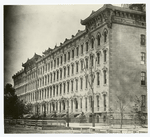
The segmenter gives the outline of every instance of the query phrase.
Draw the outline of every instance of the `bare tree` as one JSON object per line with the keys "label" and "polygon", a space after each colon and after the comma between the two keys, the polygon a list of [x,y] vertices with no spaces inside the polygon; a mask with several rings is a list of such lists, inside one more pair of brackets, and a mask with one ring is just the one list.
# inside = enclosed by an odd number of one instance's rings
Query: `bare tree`
{"label": "bare tree", "polygon": [[123,119],[126,106],[126,105],[122,96],[118,96],[117,94],[117,102],[119,106],[120,118],[120,128],[122,128],[123,123]]}
{"label": "bare tree", "polygon": [[97,58],[95,60],[95,65],[94,67],[94,62],[91,55],[90,56],[90,64],[88,68],[85,64],[84,62],[84,70],[86,78],[88,82],[88,84],[90,88],[90,90],[92,94],[91,101],[92,115],[92,126],[95,127],[95,122],[94,107],[94,83],[96,70],[96,66]]}
{"label": "bare tree", "polygon": [[133,116],[134,124],[136,129],[136,126],[138,123],[143,127],[145,123],[146,119],[143,112],[143,103],[140,97],[136,96],[135,95],[134,101],[134,105],[131,112]]}

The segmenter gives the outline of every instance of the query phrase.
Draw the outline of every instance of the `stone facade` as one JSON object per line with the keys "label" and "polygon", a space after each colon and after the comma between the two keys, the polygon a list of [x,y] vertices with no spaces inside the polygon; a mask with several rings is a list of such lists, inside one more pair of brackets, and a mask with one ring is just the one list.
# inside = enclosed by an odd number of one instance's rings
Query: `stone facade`
{"label": "stone facade", "polygon": [[[64,43],[60,43],[60,46],[55,46],[55,48],[44,51],[42,56],[36,54],[25,63],[21,65],[25,68],[13,76],[15,89],[18,96],[27,103],[31,103],[33,107],[33,113],[40,112],[41,115],[45,111],[48,116],[55,112],[60,116],[64,114],[68,111],[70,115],[74,116],[83,112],[87,115],[90,115],[91,111],[91,92],[90,87],[86,78],[85,68],[88,64],[88,69],[92,64],[90,58],[92,55],[93,59],[93,66],[95,66],[95,70],[94,75],[95,75],[94,86],[94,112],[102,116],[109,112],[110,108],[114,111],[118,111],[117,104],[116,105],[117,96],[124,96],[125,102],[129,102],[130,106],[133,102],[134,95],[142,96],[141,95],[147,96],[146,75],[142,80],[145,80],[145,84],[141,86],[141,73],[144,72],[146,74],[146,43],[141,45],[141,41],[145,40],[146,34],[146,28],[145,13],[129,9],[114,6],[107,4],[98,10],[91,13],[91,15],[84,20],[81,20],[81,24],[86,26],[84,31],[78,31],[77,34],[70,39],[65,39]],[[142,53],[144,53],[145,62],[141,64]]]}

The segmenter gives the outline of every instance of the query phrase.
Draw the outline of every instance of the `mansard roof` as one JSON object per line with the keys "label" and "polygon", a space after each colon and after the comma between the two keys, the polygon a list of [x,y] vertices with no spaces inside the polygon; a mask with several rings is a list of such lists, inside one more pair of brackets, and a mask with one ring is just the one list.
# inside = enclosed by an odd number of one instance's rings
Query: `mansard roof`
{"label": "mansard roof", "polygon": [[106,9],[112,9],[114,12],[115,10],[131,13],[144,15],[145,13],[140,11],[134,10],[128,9],[130,8],[126,8],[110,5],[112,4],[103,4],[105,5],[96,11],[92,11],[92,12],[86,19],[82,20],[81,19],[81,24],[84,25],[85,25],[92,19],[97,16],[103,11]]}

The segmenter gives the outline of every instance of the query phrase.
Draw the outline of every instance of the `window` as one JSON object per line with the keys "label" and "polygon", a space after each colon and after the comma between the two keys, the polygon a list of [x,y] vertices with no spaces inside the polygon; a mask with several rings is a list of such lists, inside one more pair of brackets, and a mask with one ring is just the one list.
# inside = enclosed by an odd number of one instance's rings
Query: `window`
{"label": "window", "polygon": [[103,95],[104,99],[104,111],[106,111],[106,95],[105,94]]}
{"label": "window", "polygon": [[104,34],[103,32],[104,38],[104,42],[107,42],[107,33],[108,33],[107,29],[104,29]]}
{"label": "window", "polygon": [[107,84],[107,79],[106,76],[107,78],[106,74],[106,70],[102,71],[104,72],[104,84]]}
{"label": "window", "polygon": [[146,104],[146,95],[142,95],[141,107],[142,106],[144,106],[145,108]]}
{"label": "window", "polygon": [[54,82],[55,80],[55,71],[54,73]]}
{"label": "window", "polygon": [[60,79],[62,79],[62,69],[60,69]]}
{"label": "window", "polygon": [[91,66],[93,67],[94,65],[94,59],[93,55],[90,55]]}
{"label": "window", "polygon": [[86,50],[88,53],[88,42],[86,42]]}
{"label": "window", "polygon": [[142,34],[141,37],[141,45],[145,45],[145,40],[146,42],[145,38],[145,35]]}
{"label": "window", "polygon": [[100,53],[97,53],[97,64],[100,64]]}
{"label": "window", "polygon": [[70,52],[68,52],[68,61],[70,61]]}
{"label": "window", "polygon": [[77,46],[76,51],[77,56],[78,56],[79,48]]}
{"label": "window", "polygon": [[59,66],[59,58],[57,58],[57,66]]}
{"label": "window", "polygon": [[57,71],[57,81],[59,78],[59,71]]}
{"label": "window", "polygon": [[68,66],[68,77],[70,74],[70,66]]}
{"label": "window", "polygon": [[82,98],[80,98],[80,107],[82,110]]}
{"label": "window", "polygon": [[74,74],[74,64],[72,64],[72,74]]}
{"label": "window", "polygon": [[67,91],[69,94],[69,80],[67,83]]}
{"label": "window", "polygon": [[141,85],[146,85],[146,73],[145,72],[141,72]]}
{"label": "window", "polygon": [[87,90],[88,87],[88,76],[89,75],[85,76],[85,86]]}
{"label": "window", "polygon": [[94,38],[92,38],[91,43],[91,47],[93,50],[94,46]]}
{"label": "window", "polygon": [[76,62],[76,73],[78,73],[78,62]]}
{"label": "window", "polygon": [[99,96],[95,96],[97,97],[97,107],[99,107]]}
{"label": "window", "polygon": [[141,64],[145,64],[145,59],[146,57],[144,52],[142,52],[141,55]]}
{"label": "window", "polygon": [[76,79],[76,90],[78,90],[78,79]]}
{"label": "window", "polygon": [[88,69],[88,58],[85,59],[86,65],[86,69]]}
{"label": "window", "polygon": [[58,97],[58,85],[56,86],[57,88],[56,94]]}
{"label": "window", "polygon": [[53,67],[53,62],[51,60],[51,70]]}
{"label": "window", "polygon": [[64,63],[66,63],[66,54],[64,54]]}
{"label": "window", "polygon": [[107,60],[107,55],[106,50],[102,51],[104,52],[104,62],[108,61]]}
{"label": "window", "polygon": [[81,54],[83,54],[83,45],[81,45]]}
{"label": "window", "polygon": [[87,112],[87,98],[85,98],[85,106]]}
{"label": "window", "polygon": [[51,84],[52,82],[52,72],[51,74]]}
{"label": "window", "polygon": [[55,86],[53,86],[53,96],[55,96]]}
{"label": "window", "polygon": [[66,86],[65,88],[66,84],[64,82],[64,93],[65,95],[65,90]]}
{"label": "window", "polygon": [[64,67],[64,77],[66,77],[66,67]]}
{"label": "window", "polygon": [[73,91],[73,79],[71,82],[71,88],[72,86],[71,91]]}
{"label": "window", "polygon": [[60,96],[62,92],[62,84],[60,84]]}
{"label": "window", "polygon": [[100,85],[100,79],[99,72],[97,72],[97,85]]}
{"label": "window", "polygon": [[80,78],[80,87],[82,91],[83,88],[83,78]]}
{"label": "window", "polygon": [[83,71],[83,60],[81,60],[81,71]]}
{"label": "window", "polygon": [[72,50],[72,59],[74,59],[74,50]]}
{"label": "window", "polygon": [[100,46],[100,34],[98,34],[97,39],[98,46]]}
{"label": "window", "polygon": [[61,64],[62,66],[63,59],[62,55],[61,58]]}
{"label": "window", "polygon": [[56,66],[56,58],[54,61],[54,69]]}

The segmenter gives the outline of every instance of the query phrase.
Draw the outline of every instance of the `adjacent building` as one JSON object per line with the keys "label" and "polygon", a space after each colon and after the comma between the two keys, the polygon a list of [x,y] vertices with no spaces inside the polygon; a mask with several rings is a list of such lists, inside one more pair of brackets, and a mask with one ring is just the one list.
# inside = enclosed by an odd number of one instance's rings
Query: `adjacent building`
{"label": "adjacent building", "polygon": [[101,8],[96,11],[93,11],[88,18],[81,20],[81,24],[85,26],[85,30],[81,31],[79,29],[76,35],[72,35],[71,39],[66,38],[64,42],[52,49],[50,48],[44,51],[42,56],[36,54],[21,65],[24,68],[13,76],[14,84],[17,94],[24,102],[32,104],[33,112],[34,114],[38,113],[42,115],[45,112],[47,116],[51,116],[55,113],[62,118],[68,111],[71,117],[75,117],[82,113],[83,111],[86,116],[91,116],[91,93],[90,86],[87,79],[90,78],[90,71],[85,73],[85,69],[87,70],[91,67],[95,68],[94,75],[95,76],[94,83],[94,111],[96,115],[103,118],[111,111],[115,112],[119,112],[118,97],[123,104],[128,106],[126,110],[128,113],[134,104],[134,98],[137,96],[142,100],[142,110],[147,114],[147,94],[146,48],[146,13],[142,11],[122,7],[117,7],[110,4],[106,4]]}

